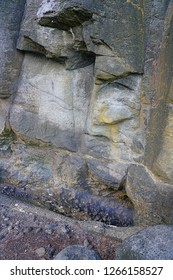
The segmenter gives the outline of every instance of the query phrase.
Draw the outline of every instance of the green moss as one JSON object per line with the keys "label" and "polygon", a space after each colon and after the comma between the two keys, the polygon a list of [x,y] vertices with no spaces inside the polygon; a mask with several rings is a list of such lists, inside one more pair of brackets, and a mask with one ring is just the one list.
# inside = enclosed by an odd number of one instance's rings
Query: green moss
{"label": "green moss", "polygon": [[5,128],[3,132],[1,133],[0,138],[0,147],[5,150],[8,149],[8,148],[12,142],[16,141],[16,136],[14,132],[10,129],[9,128]]}

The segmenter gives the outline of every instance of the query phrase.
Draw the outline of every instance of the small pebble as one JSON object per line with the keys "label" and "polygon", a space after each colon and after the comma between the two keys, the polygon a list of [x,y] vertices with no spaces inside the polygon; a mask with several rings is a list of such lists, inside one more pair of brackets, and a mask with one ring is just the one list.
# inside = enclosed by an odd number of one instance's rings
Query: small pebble
{"label": "small pebble", "polygon": [[8,227],[8,231],[12,230],[13,229],[15,228],[11,225]]}
{"label": "small pebble", "polygon": [[45,233],[49,234],[53,234],[53,230],[52,229],[48,229],[44,231],[46,232]]}
{"label": "small pebble", "polygon": [[29,227],[28,230],[28,232],[31,232],[33,229],[33,227]]}
{"label": "small pebble", "polygon": [[35,253],[40,257],[44,256],[46,252],[44,247],[41,247],[37,249],[36,248]]}
{"label": "small pebble", "polygon": [[5,237],[5,235],[1,235],[0,238],[0,240],[3,240]]}
{"label": "small pebble", "polygon": [[38,233],[40,233],[42,230],[42,228],[37,228],[35,232]]}
{"label": "small pebble", "polygon": [[48,247],[48,256],[49,258],[53,258],[54,255],[56,251],[56,249],[55,245],[49,244]]}
{"label": "small pebble", "polygon": [[88,247],[90,244],[88,240],[86,239],[85,238],[83,245],[86,247]]}
{"label": "small pebble", "polygon": [[37,219],[37,216],[34,215],[33,218],[34,223]]}
{"label": "small pebble", "polygon": [[28,227],[30,228],[25,228],[23,232],[26,233],[30,233],[33,229],[33,227]]}

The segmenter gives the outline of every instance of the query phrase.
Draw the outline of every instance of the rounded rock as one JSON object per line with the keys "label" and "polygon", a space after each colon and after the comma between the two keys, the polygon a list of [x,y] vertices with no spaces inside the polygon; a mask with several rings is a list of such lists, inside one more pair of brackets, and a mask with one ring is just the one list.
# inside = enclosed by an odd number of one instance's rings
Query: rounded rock
{"label": "rounded rock", "polygon": [[122,260],[173,260],[173,226],[158,225],[156,226],[152,226],[142,230],[139,232],[124,240],[120,246],[118,248],[115,255],[115,259]]}
{"label": "rounded rock", "polygon": [[36,248],[35,253],[40,257],[44,256],[46,252],[45,249],[46,248],[41,247],[37,249]]}
{"label": "rounded rock", "polygon": [[54,257],[54,260],[101,260],[100,255],[96,252],[85,247],[86,246],[77,245],[73,245],[64,249],[60,252]]}

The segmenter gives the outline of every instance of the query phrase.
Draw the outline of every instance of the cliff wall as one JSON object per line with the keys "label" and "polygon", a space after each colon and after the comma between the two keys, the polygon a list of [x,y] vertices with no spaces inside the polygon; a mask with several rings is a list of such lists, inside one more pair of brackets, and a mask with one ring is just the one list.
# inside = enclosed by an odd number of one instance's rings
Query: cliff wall
{"label": "cliff wall", "polygon": [[88,220],[93,219],[120,226],[164,224],[173,224],[173,132],[173,54],[173,0],[167,0],[111,0],[101,1],[65,0],[25,0],[0,1],[0,31],[2,43],[0,60],[1,66],[0,77],[0,189],[2,193],[15,196],[75,218]]}

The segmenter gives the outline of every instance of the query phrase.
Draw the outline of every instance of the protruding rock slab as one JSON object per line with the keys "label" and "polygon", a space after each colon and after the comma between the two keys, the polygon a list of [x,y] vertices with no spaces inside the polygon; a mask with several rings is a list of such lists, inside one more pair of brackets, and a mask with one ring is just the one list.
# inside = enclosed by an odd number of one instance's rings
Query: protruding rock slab
{"label": "protruding rock slab", "polygon": [[[37,12],[42,2],[41,0],[27,0],[25,10],[25,12],[21,26],[19,37],[17,44],[17,48],[24,51],[31,52],[39,53],[44,55],[48,58],[51,58],[66,64],[66,69],[73,70],[77,68],[82,68],[89,65],[93,63],[95,59],[95,54],[87,52],[86,46],[82,51],[75,49],[75,45],[78,36],[75,31],[75,41],[73,32],[62,30],[55,28],[46,26],[42,26],[38,24],[37,16]],[[69,18],[67,16],[67,21]],[[79,36],[81,41],[81,36]]]}
{"label": "protruding rock slab", "polygon": [[170,226],[159,225],[151,227],[150,227],[139,232],[124,240],[116,252],[116,259],[121,260],[173,260],[173,226]]}
{"label": "protruding rock slab", "polygon": [[[83,39],[88,51],[99,55],[116,57],[117,59],[121,58],[121,63],[127,67],[126,71],[123,67],[123,74],[127,71],[134,73],[143,73],[143,53],[144,49],[143,34],[143,3],[141,0],[137,5],[130,1],[121,0],[115,1],[108,0],[103,2],[99,0],[95,1],[85,1],[81,0],[73,1],[67,1],[44,0],[37,14],[40,24],[47,26],[65,30],[70,30],[77,26],[81,26],[82,28]],[[122,71],[118,70],[122,73]]]}

